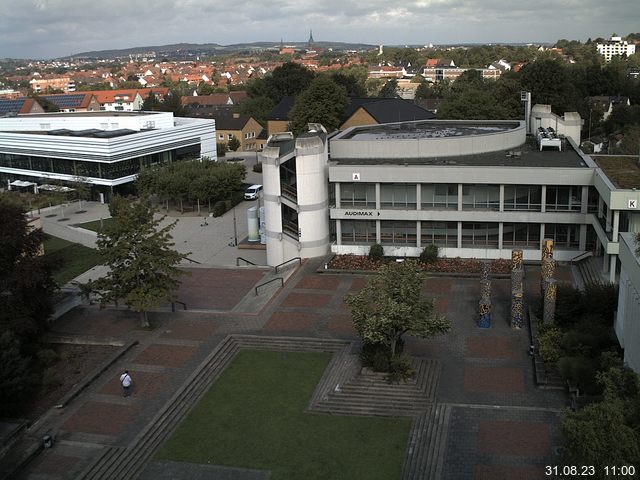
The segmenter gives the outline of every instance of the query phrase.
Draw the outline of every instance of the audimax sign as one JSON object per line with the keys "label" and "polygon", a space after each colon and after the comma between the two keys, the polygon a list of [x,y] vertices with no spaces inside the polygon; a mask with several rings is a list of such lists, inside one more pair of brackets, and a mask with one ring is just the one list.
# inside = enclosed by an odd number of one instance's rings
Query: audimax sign
{"label": "audimax sign", "polygon": [[352,216],[367,217],[380,216],[380,212],[368,211],[357,210],[355,211],[347,211],[343,214],[346,216]]}

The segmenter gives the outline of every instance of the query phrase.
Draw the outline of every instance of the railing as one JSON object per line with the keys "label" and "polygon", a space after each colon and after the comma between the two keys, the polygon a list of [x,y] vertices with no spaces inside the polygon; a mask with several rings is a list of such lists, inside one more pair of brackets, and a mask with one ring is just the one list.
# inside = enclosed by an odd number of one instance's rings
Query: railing
{"label": "railing", "polygon": [[184,258],[190,262],[198,264],[201,264],[201,262],[194,260],[188,257],[186,257]]}
{"label": "railing", "polygon": [[294,261],[298,260],[300,265],[301,263],[301,258],[299,257],[295,257],[293,258],[288,260],[280,264],[275,267],[275,273],[278,273],[278,268],[283,266]]}
{"label": "railing", "polygon": [[242,261],[246,262],[246,264],[254,265],[258,265],[254,263],[253,262],[246,259],[242,257],[237,257],[236,260],[236,266],[239,266],[239,263],[242,259]]}
{"label": "railing", "polygon": [[282,277],[277,277],[261,284],[257,285],[254,290],[257,297],[258,293],[258,289],[271,283],[279,280],[280,282],[280,287],[283,287],[284,283],[284,281]]}
{"label": "railing", "polygon": [[570,264],[573,265],[573,264],[590,257],[594,255],[592,251],[586,251],[574,257],[570,260]]}

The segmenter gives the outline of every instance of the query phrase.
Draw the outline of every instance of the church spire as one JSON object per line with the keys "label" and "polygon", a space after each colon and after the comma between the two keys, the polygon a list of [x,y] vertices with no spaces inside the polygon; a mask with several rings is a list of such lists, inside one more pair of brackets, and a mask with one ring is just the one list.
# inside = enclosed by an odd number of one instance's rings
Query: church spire
{"label": "church spire", "polygon": [[312,30],[310,30],[310,36],[308,42],[308,46],[309,50],[312,50],[313,48],[314,38],[313,40]]}

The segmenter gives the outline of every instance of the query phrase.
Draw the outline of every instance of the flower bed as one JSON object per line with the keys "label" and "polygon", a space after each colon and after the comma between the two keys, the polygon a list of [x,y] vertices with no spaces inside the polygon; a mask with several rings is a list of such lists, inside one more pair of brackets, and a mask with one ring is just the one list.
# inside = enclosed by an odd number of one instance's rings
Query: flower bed
{"label": "flower bed", "polygon": [[[457,258],[439,258],[435,263],[429,264],[420,264],[425,271],[443,273],[480,273],[482,260],[474,259]],[[366,256],[350,255],[335,255],[328,264],[328,268],[339,270],[353,270],[374,271],[378,269],[384,262],[393,261],[390,257],[382,261],[372,260]],[[494,274],[509,274],[511,270],[511,261],[503,259],[498,259],[491,262],[491,272]]]}

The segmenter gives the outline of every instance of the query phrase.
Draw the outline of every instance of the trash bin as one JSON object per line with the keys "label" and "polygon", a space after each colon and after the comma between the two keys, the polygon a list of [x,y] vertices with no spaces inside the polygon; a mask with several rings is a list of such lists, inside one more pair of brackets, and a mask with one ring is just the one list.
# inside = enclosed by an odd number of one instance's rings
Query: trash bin
{"label": "trash bin", "polygon": [[48,434],[43,436],[42,441],[43,447],[46,449],[51,448],[53,445],[53,437],[50,435]]}

